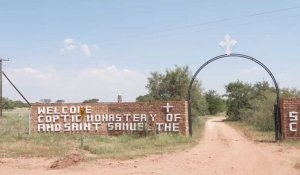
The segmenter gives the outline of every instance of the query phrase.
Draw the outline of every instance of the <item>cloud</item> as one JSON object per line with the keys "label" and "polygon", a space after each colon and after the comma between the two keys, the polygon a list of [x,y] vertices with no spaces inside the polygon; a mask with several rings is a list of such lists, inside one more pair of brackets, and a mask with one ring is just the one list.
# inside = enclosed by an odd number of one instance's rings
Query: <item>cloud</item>
{"label": "cloud", "polygon": [[[103,67],[90,67],[75,71],[71,71],[50,69],[39,69],[28,67],[23,68],[6,70],[7,75],[27,98],[28,98],[30,102],[36,102],[43,98],[49,98],[55,101],[58,99],[63,99],[69,102],[81,102],[86,99],[97,98],[104,102],[112,102],[116,101],[118,93],[123,94],[124,101],[134,101],[137,96],[146,94],[145,83],[146,85],[147,80],[146,76],[133,70],[127,69],[120,69],[113,65],[109,66]],[[21,98],[15,91],[7,81],[4,81],[4,96],[7,97],[20,100]]]}
{"label": "cloud", "polygon": [[78,42],[74,39],[72,38],[65,38],[63,42],[64,42],[64,47],[61,49],[59,50],[62,52],[75,51],[79,51],[83,54],[88,57],[92,56],[92,51],[91,53],[92,48],[95,49],[97,48],[97,45],[91,45],[91,46],[89,45],[84,43]]}
{"label": "cloud", "polygon": [[122,69],[118,70],[116,66],[112,65],[113,66],[109,66],[102,68],[88,68],[81,70],[79,74],[80,74],[81,77],[90,78],[99,78],[104,79],[107,81],[112,81],[115,79],[124,79],[129,80],[134,77],[138,76],[139,75],[135,72],[131,70],[127,69]]}
{"label": "cloud", "polygon": [[89,46],[86,44],[82,44],[80,48],[81,48],[81,50],[86,56],[90,57],[92,54],[91,55],[91,50]]}
{"label": "cloud", "polygon": [[262,74],[262,69],[256,66],[254,66],[254,67],[246,69],[242,69],[241,72],[244,74],[253,74],[258,75]]}
{"label": "cloud", "polygon": [[22,76],[22,75],[25,76],[32,77],[30,78],[46,79],[50,78],[54,75],[55,71],[55,70],[40,71],[40,70],[29,67],[23,67],[25,68],[15,69],[9,70],[12,74]]}
{"label": "cloud", "polygon": [[34,74],[38,73],[38,71],[34,69],[29,67],[26,67],[24,68],[20,70],[18,70],[27,74]]}

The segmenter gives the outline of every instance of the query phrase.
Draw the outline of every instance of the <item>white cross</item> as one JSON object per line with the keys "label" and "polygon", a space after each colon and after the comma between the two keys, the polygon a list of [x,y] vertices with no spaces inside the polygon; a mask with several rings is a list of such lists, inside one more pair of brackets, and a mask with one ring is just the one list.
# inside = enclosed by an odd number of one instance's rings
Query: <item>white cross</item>
{"label": "white cross", "polygon": [[173,108],[175,106],[170,106],[170,104],[168,102],[166,106],[163,106],[163,108],[166,108],[168,114],[170,112],[170,108]]}
{"label": "white cross", "polygon": [[232,51],[234,47],[235,44],[236,46],[237,41],[233,39],[232,39],[230,35],[226,35],[224,38],[224,40],[219,43],[220,46],[224,48],[225,48],[225,53],[228,55],[232,54]]}

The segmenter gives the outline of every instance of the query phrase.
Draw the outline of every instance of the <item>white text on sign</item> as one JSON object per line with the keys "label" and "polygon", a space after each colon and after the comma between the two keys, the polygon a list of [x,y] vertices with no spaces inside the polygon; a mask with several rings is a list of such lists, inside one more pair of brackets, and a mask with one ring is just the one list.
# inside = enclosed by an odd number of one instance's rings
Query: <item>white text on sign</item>
{"label": "white text on sign", "polygon": [[289,112],[289,131],[293,132],[297,132],[298,130],[297,131],[298,117],[298,112]]}

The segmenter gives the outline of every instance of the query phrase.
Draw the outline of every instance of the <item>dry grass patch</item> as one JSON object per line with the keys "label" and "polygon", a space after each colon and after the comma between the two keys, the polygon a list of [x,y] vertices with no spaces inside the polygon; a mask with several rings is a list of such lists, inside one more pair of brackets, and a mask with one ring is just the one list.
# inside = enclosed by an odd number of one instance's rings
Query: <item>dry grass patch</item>
{"label": "dry grass patch", "polygon": [[[262,131],[258,130],[254,127],[245,123],[241,122],[236,122],[226,121],[227,125],[228,124],[239,131],[245,136],[251,140],[265,142],[271,142],[275,141],[275,131]],[[295,148],[300,149],[300,140],[283,140],[279,142],[278,143],[282,145],[291,146]]]}
{"label": "dry grass patch", "polygon": [[162,134],[157,135],[141,137],[127,135],[116,137],[98,137],[96,136],[87,138],[84,145],[85,150],[104,158],[110,158],[125,159],[143,156],[151,154],[159,154],[171,152],[189,147],[194,142],[192,138],[180,135]]}
{"label": "dry grass patch", "polygon": [[28,109],[17,109],[16,112],[12,111],[6,112],[4,117],[0,119],[0,157],[64,157],[74,153],[87,154],[91,153],[96,155],[96,157],[114,158],[121,159],[136,158],[134,157],[145,156],[151,154],[161,154],[171,152],[188,148],[195,145],[198,139],[203,131],[205,120],[204,118],[195,118],[193,124],[194,125],[193,130],[194,134],[192,138],[177,134],[162,134],[140,137],[132,135],[127,135],[115,137],[99,136],[85,136],[84,141],[84,146],[80,147],[80,135],[57,133],[44,133],[28,135]]}
{"label": "dry grass patch", "polygon": [[247,125],[246,123],[234,121],[226,121],[227,125],[228,124],[242,133],[243,135],[252,140],[257,141],[267,142],[271,142],[275,140],[275,136],[274,131],[261,131],[254,127],[250,125]]}
{"label": "dry grass patch", "polygon": [[[280,143],[287,146],[291,146],[295,148],[300,149],[300,140],[284,140],[280,141]],[[299,163],[300,165],[300,162]]]}

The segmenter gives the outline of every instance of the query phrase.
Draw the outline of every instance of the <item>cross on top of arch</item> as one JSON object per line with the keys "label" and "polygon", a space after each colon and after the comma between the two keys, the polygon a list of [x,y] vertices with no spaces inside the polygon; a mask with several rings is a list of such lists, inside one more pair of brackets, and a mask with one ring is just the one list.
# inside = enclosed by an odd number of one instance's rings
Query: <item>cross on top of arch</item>
{"label": "cross on top of arch", "polygon": [[225,49],[225,53],[228,55],[231,55],[233,51],[234,46],[237,44],[237,41],[233,39],[232,39],[230,35],[227,35],[223,38],[225,39],[218,44]]}

